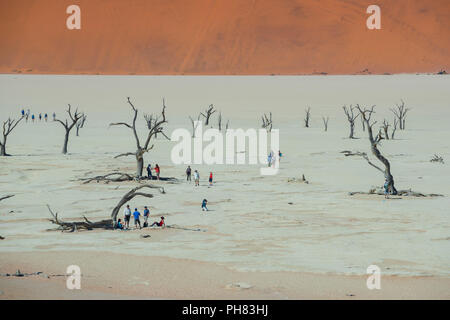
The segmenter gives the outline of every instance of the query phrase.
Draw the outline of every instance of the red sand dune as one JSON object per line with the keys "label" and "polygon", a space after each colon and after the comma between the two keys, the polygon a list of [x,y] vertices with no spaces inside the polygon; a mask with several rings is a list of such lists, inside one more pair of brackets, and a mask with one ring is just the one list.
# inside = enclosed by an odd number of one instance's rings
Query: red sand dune
{"label": "red sand dune", "polygon": [[[443,69],[450,71],[450,0],[444,0],[205,0],[0,0],[0,73],[119,74],[308,74],[318,73],[339,74],[372,73],[433,73]],[[366,25],[366,9],[371,3],[381,6],[381,30],[367,30]],[[66,7],[77,3],[81,8],[81,30],[67,30],[66,25]]]}

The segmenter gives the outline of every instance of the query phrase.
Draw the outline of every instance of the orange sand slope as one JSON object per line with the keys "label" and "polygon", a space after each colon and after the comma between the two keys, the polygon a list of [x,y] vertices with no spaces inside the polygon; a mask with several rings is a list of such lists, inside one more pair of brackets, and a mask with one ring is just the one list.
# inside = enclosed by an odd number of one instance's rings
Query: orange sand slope
{"label": "orange sand slope", "polygon": [[[0,73],[118,74],[293,74],[424,73],[450,70],[450,0],[271,0],[24,0],[0,0]],[[67,30],[66,25],[66,7],[77,3],[81,8],[81,30]],[[381,7],[381,30],[368,30],[366,26],[366,9],[372,3]]]}

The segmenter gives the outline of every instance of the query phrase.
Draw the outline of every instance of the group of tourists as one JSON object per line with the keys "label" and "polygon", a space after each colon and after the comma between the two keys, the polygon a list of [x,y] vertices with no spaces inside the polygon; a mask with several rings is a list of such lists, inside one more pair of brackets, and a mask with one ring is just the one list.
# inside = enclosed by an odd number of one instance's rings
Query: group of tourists
{"label": "group of tourists", "polygon": [[149,165],[148,163],[147,169],[147,173],[148,179],[153,180],[152,168],[153,170],[154,169],[156,177],[156,180],[160,180],[160,168],[158,164],[157,163],[153,169],[150,163]]}
{"label": "group of tourists", "polygon": [[[27,123],[30,116],[31,115],[31,119],[33,123],[36,119],[37,117],[41,122],[43,118],[44,119],[46,123],[48,120],[48,114],[46,113],[45,112],[43,116],[40,112],[36,118],[35,114],[31,114],[30,110],[28,108],[26,112],[23,108],[21,111],[22,118],[24,116]],[[53,121],[57,120],[56,119],[56,115],[57,114],[53,113]]]}
{"label": "group of tourists", "polygon": [[[198,170],[194,170],[194,174],[193,172],[195,186],[199,186],[200,176]],[[186,170],[186,181],[191,181],[192,170],[190,166],[188,166]],[[212,186],[213,184],[213,174],[214,173],[210,172],[209,177],[209,186]]]}
{"label": "group of tourists", "polygon": [[[142,227],[140,220],[141,214],[136,207],[133,213],[132,212],[129,205],[127,205],[124,211],[124,224],[119,218],[116,224],[116,229],[125,230],[130,229],[130,224],[131,216],[133,215],[135,227],[136,230],[139,226],[139,230],[140,229],[150,226],[148,224],[148,219],[150,215],[150,211],[146,205],[143,212],[144,222]],[[165,219],[162,215],[160,222],[156,221],[151,224],[150,227],[165,227]]]}

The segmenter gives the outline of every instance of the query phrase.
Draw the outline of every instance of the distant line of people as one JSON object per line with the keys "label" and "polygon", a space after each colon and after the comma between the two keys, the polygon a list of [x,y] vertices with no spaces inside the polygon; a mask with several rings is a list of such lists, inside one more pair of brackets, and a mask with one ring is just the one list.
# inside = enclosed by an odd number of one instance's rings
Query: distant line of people
{"label": "distant line of people", "polygon": [[[30,110],[28,108],[26,112],[23,108],[21,111],[22,118],[23,117],[24,117],[27,123],[30,116],[31,115],[31,119],[33,123],[36,119],[36,118],[35,114],[31,114]],[[43,116],[42,113],[39,113],[38,116],[39,121],[42,121],[43,118],[46,123],[48,120],[48,114],[46,113],[45,112]],[[54,111],[52,115],[53,117],[53,121],[57,120],[56,119],[56,114]]]}

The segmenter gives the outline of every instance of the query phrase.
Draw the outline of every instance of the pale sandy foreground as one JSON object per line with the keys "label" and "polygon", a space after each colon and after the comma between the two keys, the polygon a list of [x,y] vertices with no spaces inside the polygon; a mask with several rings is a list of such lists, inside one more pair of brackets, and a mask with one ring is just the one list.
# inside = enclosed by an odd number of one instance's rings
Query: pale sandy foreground
{"label": "pale sandy foreground", "polygon": [[[22,123],[8,140],[8,152],[14,156],[0,159],[0,196],[12,193],[16,196],[0,202],[0,249],[0,273],[27,273],[64,274],[68,265],[79,265],[83,273],[82,291],[65,290],[65,278],[33,276],[21,278],[0,277],[0,298],[178,298],[255,298],[288,299],[300,298],[375,299],[450,298],[449,196],[450,126],[450,78],[443,76],[399,76],[307,77],[138,77],[0,76],[0,120],[17,115],[22,107],[36,113],[55,113],[63,118],[67,102],[87,113],[89,121],[78,137],[72,135],[67,156],[60,155],[64,129],[55,122]],[[232,128],[259,128],[261,113],[273,111],[274,127],[280,129],[280,149],[284,153],[279,174],[275,176],[260,176],[259,165],[193,165],[201,174],[201,187],[184,182],[185,165],[173,165],[169,156],[174,143],[159,137],[145,161],[160,164],[163,176],[178,177],[179,183],[154,182],[166,189],[166,194],[156,194],[153,199],[137,198],[131,202],[132,208],[150,206],[152,222],[164,214],[167,224],[180,229],[82,232],[68,233],[47,230],[54,227],[48,220],[47,203],[66,220],[80,220],[83,214],[91,220],[106,219],[122,195],[135,186],[135,182],[82,184],[79,179],[117,170],[134,174],[134,158],[113,158],[117,154],[134,150],[135,144],[127,128],[108,127],[108,123],[132,119],[126,96],[131,97],[142,114],[160,112],[162,96],[166,98],[169,134],[176,128],[190,128],[189,115],[194,116],[212,102],[220,110],[225,121],[229,119]],[[386,200],[381,196],[349,196],[348,191],[364,191],[383,184],[383,176],[360,158],[343,156],[342,150],[370,152],[366,135],[357,120],[356,139],[348,140],[348,125],[342,110],[344,104],[376,105],[376,128],[385,118],[393,122],[389,108],[402,98],[411,109],[405,131],[397,131],[395,140],[382,142],[381,149],[391,162],[397,188],[445,195],[437,198],[398,198]],[[367,290],[365,269],[373,263],[381,268],[381,290]],[[311,128],[303,128],[305,106],[311,106]],[[202,198],[207,198],[211,211],[202,214],[200,207]],[[330,116],[328,133],[323,131],[321,116]],[[207,188],[208,171],[214,171],[215,185]],[[435,153],[444,157],[445,164],[429,162]],[[309,180],[309,184],[286,181],[303,175]],[[144,122],[140,119],[140,133],[144,134]]]}
{"label": "pale sandy foreground", "polygon": [[[13,269],[20,263],[22,273],[45,270],[45,274],[23,278],[9,277],[0,279],[1,299],[446,299],[450,298],[448,290],[450,283],[450,279],[439,277],[411,277],[383,276],[381,290],[367,290],[365,276],[308,273],[304,272],[239,272],[213,263],[196,261],[185,259],[175,259],[156,256],[146,257],[114,253],[74,251],[70,252],[24,253],[6,254],[7,260],[15,263],[0,262],[0,270]],[[82,266],[81,290],[67,290],[66,279],[61,271],[72,262]]]}

